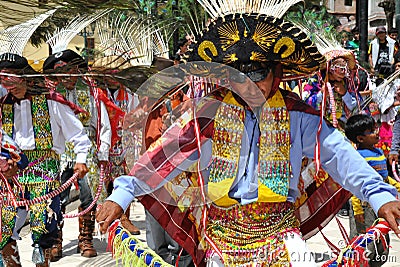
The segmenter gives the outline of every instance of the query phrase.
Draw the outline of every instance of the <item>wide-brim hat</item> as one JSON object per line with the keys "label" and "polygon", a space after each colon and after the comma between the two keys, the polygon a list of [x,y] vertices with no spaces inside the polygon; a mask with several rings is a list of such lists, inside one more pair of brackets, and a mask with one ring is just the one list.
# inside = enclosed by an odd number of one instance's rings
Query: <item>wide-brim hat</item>
{"label": "wide-brim hat", "polygon": [[33,74],[37,73],[29,64],[27,59],[17,54],[11,53],[5,53],[0,55],[0,70],[3,69],[10,69],[15,70],[19,73],[24,74]]}
{"label": "wide-brim hat", "polygon": [[43,72],[52,72],[57,62],[62,62],[66,63],[69,67],[74,66],[78,66],[78,68],[83,69],[87,69],[87,62],[78,54],[75,51],[68,49],[51,55],[46,59],[43,65]]}
{"label": "wide-brim hat", "polygon": [[356,67],[356,59],[354,54],[352,51],[343,49],[338,49],[340,50],[333,50],[326,53],[324,55],[328,63],[329,63],[333,60],[340,57],[344,58],[347,61],[348,67],[351,71],[352,70]]}
{"label": "wide-brim hat", "polygon": [[[203,61],[221,63],[234,67],[240,71],[249,71],[247,66],[252,65],[256,66],[271,65],[278,63],[282,64],[284,78],[288,79],[311,74],[318,70],[321,65],[325,62],[325,58],[320,53],[317,48],[302,30],[293,24],[275,17],[257,14],[237,14],[223,17],[221,17],[212,22],[202,33],[190,47],[189,51],[185,57],[188,61]],[[241,67],[246,65],[246,70]]]}

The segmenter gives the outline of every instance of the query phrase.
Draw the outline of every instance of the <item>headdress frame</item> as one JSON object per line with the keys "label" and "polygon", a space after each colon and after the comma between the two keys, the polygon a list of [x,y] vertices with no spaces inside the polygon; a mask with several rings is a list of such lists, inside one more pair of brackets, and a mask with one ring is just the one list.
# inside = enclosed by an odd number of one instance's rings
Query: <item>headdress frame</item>
{"label": "headdress frame", "polygon": [[321,65],[325,63],[325,59],[320,53],[317,48],[303,31],[298,27],[291,23],[275,17],[257,14],[236,14],[218,18],[211,23],[200,35],[194,43],[190,46],[189,51],[184,57],[189,61],[202,61],[222,63],[233,67],[241,71],[245,71],[242,67],[250,64],[256,66],[263,64],[271,65],[280,63],[282,64],[283,78],[288,80],[311,74],[318,70]]}

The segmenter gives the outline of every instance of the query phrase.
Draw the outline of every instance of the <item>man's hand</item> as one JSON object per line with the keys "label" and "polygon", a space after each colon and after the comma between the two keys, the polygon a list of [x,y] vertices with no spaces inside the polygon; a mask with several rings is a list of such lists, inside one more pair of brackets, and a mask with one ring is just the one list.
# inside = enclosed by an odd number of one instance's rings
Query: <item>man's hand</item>
{"label": "man's hand", "polygon": [[100,226],[100,231],[103,235],[104,234],[106,233],[108,228],[113,221],[120,218],[121,217],[123,213],[123,209],[116,203],[108,200],[104,202],[104,203],[98,210],[96,215],[96,219]]}
{"label": "man's hand", "polygon": [[80,179],[84,178],[84,177],[88,171],[88,169],[86,165],[87,164],[81,163],[76,163],[74,167],[74,173],[78,173],[78,178]]}
{"label": "man's hand", "polygon": [[98,164],[99,168],[103,168],[104,171],[106,169],[108,165],[108,161],[102,161],[104,160],[98,162]]}
{"label": "man's hand", "polygon": [[10,159],[7,160],[8,165],[8,169],[4,171],[3,170],[3,175],[7,178],[11,178],[17,174],[19,170],[16,162]]}
{"label": "man's hand", "polygon": [[397,220],[400,220],[400,201],[392,201],[383,205],[378,211],[378,217],[385,219],[388,223],[391,228],[400,239],[400,232]]}

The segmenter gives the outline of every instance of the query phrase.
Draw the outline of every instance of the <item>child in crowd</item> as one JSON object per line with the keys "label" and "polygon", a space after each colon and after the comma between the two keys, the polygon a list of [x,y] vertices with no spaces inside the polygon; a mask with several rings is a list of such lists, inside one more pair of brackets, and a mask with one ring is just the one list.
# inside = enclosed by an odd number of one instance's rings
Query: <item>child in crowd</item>
{"label": "child in crowd", "polygon": [[[375,147],[379,141],[378,128],[374,119],[369,115],[363,114],[359,114],[350,117],[345,126],[345,133],[347,137],[351,141],[357,146],[357,150],[361,156],[365,158],[370,166],[376,170],[382,177],[383,180],[396,187],[399,192],[400,188],[400,184],[390,177],[388,175],[387,160],[382,150]],[[351,199],[350,222],[350,239],[360,234],[364,234],[369,227],[372,226],[377,219],[377,217],[370,205],[366,202],[360,202],[362,201],[353,195]],[[373,266],[380,266],[385,262],[374,262]],[[387,249],[384,253],[385,254],[389,253]],[[388,236],[387,237],[387,241],[389,241]]]}
{"label": "child in crowd", "polygon": [[[400,116],[398,110],[392,108],[391,110],[395,110],[395,116],[393,124],[391,148],[390,147],[389,157],[390,167],[393,161],[398,162],[398,156],[400,148]],[[390,101],[387,105],[391,107],[396,107],[400,106],[400,77],[396,77],[388,86],[390,86],[389,93],[387,98],[393,95],[391,103]],[[395,61],[394,66],[394,71],[400,71],[400,52]]]}

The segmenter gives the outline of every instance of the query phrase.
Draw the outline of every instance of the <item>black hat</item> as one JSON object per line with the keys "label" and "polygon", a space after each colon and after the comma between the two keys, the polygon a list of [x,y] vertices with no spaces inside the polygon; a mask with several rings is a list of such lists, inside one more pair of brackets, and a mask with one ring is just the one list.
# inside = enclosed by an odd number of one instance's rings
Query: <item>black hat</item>
{"label": "black hat", "polygon": [[[307,36],[300,28],[291,23],[283,21],[282,19],[270,16],[257,14],[234,14],[236,15],[221,17],[217,19],[197,38],[196,42],[191,45],[187,57],[188,61],[203,61],[221,63],[231,66],[241,71],[247,72],[249,65],[255,66],[272,65],[275,63],[282,63],[283,74],[286,78],[310,74],[316,71],[325,62],[325,58],[321,55],[317,48]],[[245,66],[246,70],[242,68]]]}
{"label": "black hat", "polygon": [[85,60],[78,54],[72,50],[68,49],[51,55],[46,59],[43,65],[43,70],[44,72],[48,72],[54,70],[55,67],[57,62],[62,62],[66,63],[69,67],[74,66],[78,66],[78,68],[87,69],[88,66]]}
{"label": "black hat", "polygon": [[29,65],[29,64],[26,58],[16,54],[12,53],[5,53],[1,55],[0,56],[0,69],[7,69],[18,70],[18,72],[26,74],[33,74],[37,72]]}

